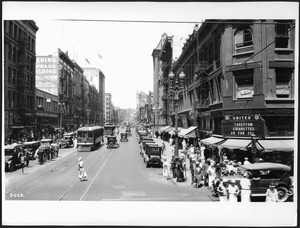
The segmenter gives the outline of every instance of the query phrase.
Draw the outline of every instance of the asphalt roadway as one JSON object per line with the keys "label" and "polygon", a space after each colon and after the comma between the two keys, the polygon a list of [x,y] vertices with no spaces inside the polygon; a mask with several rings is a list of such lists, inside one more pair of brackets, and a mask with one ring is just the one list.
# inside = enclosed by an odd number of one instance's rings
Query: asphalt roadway
{"label": "asphalt roadway", "polygon": [[[162,175],[162,168],[154,167],[147,169],[139,152],[139,146],[135,131],[129,138],[129,142],[122,142],[118,141],[121,147],[117,148],[107,149],[104,143],[97,149],[91,152],[79,152],[74,148],[60,149],[58,158],[50,162],[40,165],[35,161],[31,161],[29,167],[24,168],[23,172],[20,168],[11,173],[5,173],[5,200],[37,200],[60,201],[190,201],[216,201],[209,190],[205,188],[198,189],[194,188],[188,184],[182,185],[170,180],[165,180]],[[79,157],[83,157],[84,167],[88,176],[87,181],[79,181],[77,170]]]}

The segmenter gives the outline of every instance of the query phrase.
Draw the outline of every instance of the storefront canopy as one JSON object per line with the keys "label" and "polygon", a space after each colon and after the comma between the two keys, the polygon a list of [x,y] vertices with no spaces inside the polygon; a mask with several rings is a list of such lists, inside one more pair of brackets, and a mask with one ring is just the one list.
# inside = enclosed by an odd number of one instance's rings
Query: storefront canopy
{"label": "storefront canopy", "polygon": [[261,146],[263,151],[265,152],[280,151],[286,152],[290,152],[294,151],[294,140],[279,140],[275,139],[277,140],[257,140],[257,143]]}
{"label": "storefront canopy", "polygon": [[158,131],[163,132],[164,132],[168,129],[173,127],[170,126],[165,126],[159,129],[161,130]]}
{"label": "storefront canopy", "polygon": [[221,147],[229,149],[234,149],[245,150],[246,152],[247,148],[247,147],[251,147],[251,140],[249,139],[250,140],[244,139],[227,139],[226,141],[219,145],[221,146]]}
{"label": "storefront canopy", "polygon": [[207,138],[200,140],[202,144],[203,143],[205,145],[210,145],[217,144],[225,140],[223,139],[225,138],[220,138],[212,136],[212,137]]}
{"label": "storefront canopy", "polygon": [[[168,133],[171,135],[175,135],[175,128],[172,128]],[[178,127],[178,131],[180,132],[183,128],[182,127]]]}
{"label": "storefront canopy", "polygon": [[196,138],[195,130],[197,129],[197,126],[192,126],[186,129],[182,129],[178,134],[179,137],[190,138]]}

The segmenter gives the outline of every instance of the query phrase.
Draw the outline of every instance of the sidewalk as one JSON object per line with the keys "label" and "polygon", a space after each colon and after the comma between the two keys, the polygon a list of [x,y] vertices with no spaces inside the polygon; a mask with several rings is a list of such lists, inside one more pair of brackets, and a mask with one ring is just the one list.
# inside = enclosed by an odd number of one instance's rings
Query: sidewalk
{"label": "sidewalk", "polygon": [[[172,149],[169,142],[165,141],[164,142],[160,137],[158,138],[153,137],[155,138],[153,138],[155,142],[156,143],[161,146],[163,141],[166,147],[165,154],[166,155],[162,156],[166,158],[169,165],[169,175],[170,179],[169,180],[173,182],[175,184],[181,186],[188,186],[193,187],[191,184],[191,177],[190,168],[189,170],[190,164],[189,159],[186,159],[185,165],[186,163],[186,180],[183,182],[176,182],[175,178],[173,179],[171,178],[172,176],[170,168],[170,163],[172,156]],[[183,151],[179,149],[179,157],[180,157],[182,153],[180,152]]]}

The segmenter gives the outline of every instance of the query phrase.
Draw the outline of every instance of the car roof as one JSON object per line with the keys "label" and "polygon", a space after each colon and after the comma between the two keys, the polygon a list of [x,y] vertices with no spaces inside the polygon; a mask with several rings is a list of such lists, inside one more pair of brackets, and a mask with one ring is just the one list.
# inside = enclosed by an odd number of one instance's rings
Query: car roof
{"label": "car roof", "polygon": [[107,136],[107,138],[116,138],[116,136]]}
{"label": "car roof", "polygon": [[150,144],[149,147],[157,147],[161,148],[162,147],[157,144]]}
{"label": "car roof", "polygon": [[5,146],[4,149],[13,149],[18,146],[22,146],[24,144],[20,144],[14,143],[15,144],[10,144]]}
{"label": "car roof", "polygon": [[292,168],[291,167],[283,164],[277,163],[265,162],[261,162],[263,163],[256,163],[245,165],[241,165],[241,167],[247,170],[281,170],[288,171]]}
{"label": "car roof", "polygon": [[48,142],[52,141],[52,139],[42,139],[41,142]]}
{"label": "car roof", "polygon": [[41,141],[28,141],[30,142],[25,142],[24,145],[28,145],[36,143],[39,143]]}

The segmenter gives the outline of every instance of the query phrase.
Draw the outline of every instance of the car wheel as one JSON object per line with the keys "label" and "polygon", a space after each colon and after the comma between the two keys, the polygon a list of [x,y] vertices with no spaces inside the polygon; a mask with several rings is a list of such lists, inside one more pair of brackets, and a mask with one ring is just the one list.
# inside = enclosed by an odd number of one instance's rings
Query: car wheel
{"label": "car wheel", "polygon": [[15,164],[14,163],[10,163],[8,167],[9,171],[12,172],[15,170]]}
{"label": "car wheel", "polygon": [[284,202],[288,199],[289,195],[286,193],[288,193],[288,189],[287,188],[283,186],[280,186],[276,188],[278,195],[279,202]]}

